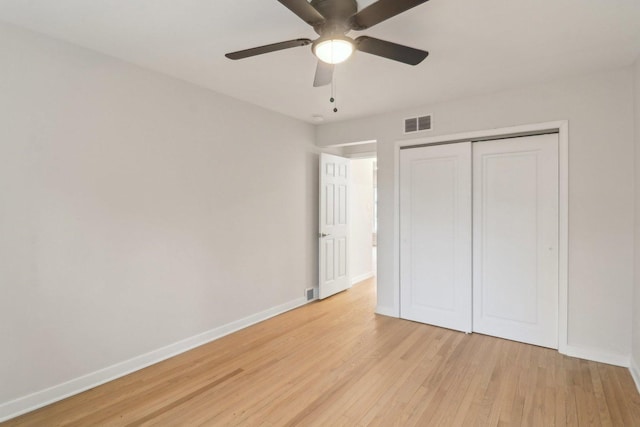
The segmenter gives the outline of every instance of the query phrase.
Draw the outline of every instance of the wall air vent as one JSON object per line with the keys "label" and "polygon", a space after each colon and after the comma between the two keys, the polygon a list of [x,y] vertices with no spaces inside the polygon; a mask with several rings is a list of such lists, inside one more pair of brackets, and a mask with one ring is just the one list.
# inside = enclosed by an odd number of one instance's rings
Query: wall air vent
{"label": "wall air vent", "polygon": [[313,288],[309,288],[305,290],[306,296],[307,301],[310,301],[314,299],[315,297],[315,293]]}
{"label": "wall air vent", "polygon": [[432,130],[432,115],[428,114],[430,115],[420,116],[421,117],[408,118],[404,120],[404,132],[405,134],[423,131],[428,131]]}

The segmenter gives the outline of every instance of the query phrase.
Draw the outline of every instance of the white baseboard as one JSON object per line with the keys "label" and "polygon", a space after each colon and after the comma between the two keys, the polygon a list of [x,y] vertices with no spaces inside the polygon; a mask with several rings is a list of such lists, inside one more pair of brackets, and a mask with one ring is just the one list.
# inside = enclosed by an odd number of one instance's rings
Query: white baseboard
{"label": "white baseboard", "polygon": [[630,356],[615,353],[611,353],[596,349],[568,345],[559,349],[560,353],[573,357],[602,363],[629,368],[630,364]]}
{"label": "white baseboard", "polygon": [[358,284],[363,281],[368,279],[374,277],[375,273],[372,271],[367,273],[361,274],[357,276],[351,277],[350,281],[352,286]]}
{"label": "white baseboard", "polygon": [[640,368],[633,357],[632,356],[629,369],[632,377],[634,380],[637,389],[640,394]]}
{"label": "white baseboard", "polygon": [[309,302],[303,297],[221,326],[150,352],[54,386],[14,400],[0,404],[0,422],[2,422],[82,392],[175,356],[267,319],[304,305]]}

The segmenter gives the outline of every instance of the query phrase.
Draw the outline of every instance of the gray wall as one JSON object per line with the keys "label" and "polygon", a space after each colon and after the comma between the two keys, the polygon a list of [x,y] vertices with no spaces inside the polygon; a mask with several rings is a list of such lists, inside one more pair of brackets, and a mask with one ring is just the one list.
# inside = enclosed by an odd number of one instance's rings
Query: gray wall
{"label": "gray wall", "polygon": [[635,65],[635,147],[635,160],[636,164],[635,177],[635,276],[634,284],[633,329],[632,366],[635,372],[638,387],[640,388],[640,57]]}
{"label": "gray wall", "polygon": [[317,150],[312,126],[111,58],[6,25],[0,25],[0,334],[0,403],[53,386],[242,318],[304,297],[304,289],[317,284]]}
{"label": "gray wall", "polygon": [[608,357],[628,360],[631,349],[631,305],[634,261],[634,192],[633,188],[634,170],[633,75],[631,67],[595,75],[585,76],[499,93],[433,105],[426,103],[424,107],[362,119],[322,125],[317,130],[317,144],[322,145],[341,144],[367,140],[378,140],[379,237],[378,244],[378,311],[385,313],[397,313],[399,305],[394,279],[398,274],[394,244],[394,141],[409,138],[402,134],[402,118],[434,113],[434,130],[423,136],[434,136],[569,119],[570,133],[569,150],[569,280],[568,337],[569,345]]}

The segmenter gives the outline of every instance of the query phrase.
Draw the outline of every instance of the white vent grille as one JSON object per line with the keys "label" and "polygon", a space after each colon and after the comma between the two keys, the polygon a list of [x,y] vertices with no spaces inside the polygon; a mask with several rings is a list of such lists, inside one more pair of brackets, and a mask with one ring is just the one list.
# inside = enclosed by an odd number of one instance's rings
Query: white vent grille
{"label": "white vent grille", "polygon": [[405,119],[405,127],[404,132],[407,133],[416,132],[418,128],[418,123],[417,118],[411,118],[409,119]]}
{"label": "white vent grille", "polygon": [[428,131],[432,130],[432,115],[428,115],[420,116],[421,117],[408,118],[404,120],[404,134],[424,131]]}

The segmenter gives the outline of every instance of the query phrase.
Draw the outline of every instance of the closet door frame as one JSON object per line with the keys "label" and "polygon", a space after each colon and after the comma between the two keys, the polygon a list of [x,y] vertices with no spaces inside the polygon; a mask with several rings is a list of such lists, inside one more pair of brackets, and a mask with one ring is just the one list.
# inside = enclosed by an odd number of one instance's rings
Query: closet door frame
{"label": "closet door frame", "polygon": [[563,354],[572,355],[573,352],[568,344],[568,189],[569,167],[568,157],[569,151],[569,124],[568,120],[534,124],[441,136],[396,141],[394,145],[394,251],[393,269],[394,291],[394,307],[376,307],[377,313],[400,318],[400,177],[400,152],[401,148],[444,144],[468,141],[477,142],[485,140],[500,139],[512,137],[538,135],[548,133],[558,133],[558,141],[559,180],[558,184],[559,198],[559,216],[558,269],[559,273],[558,282],[559,289],[558,302],[558,351]]}

